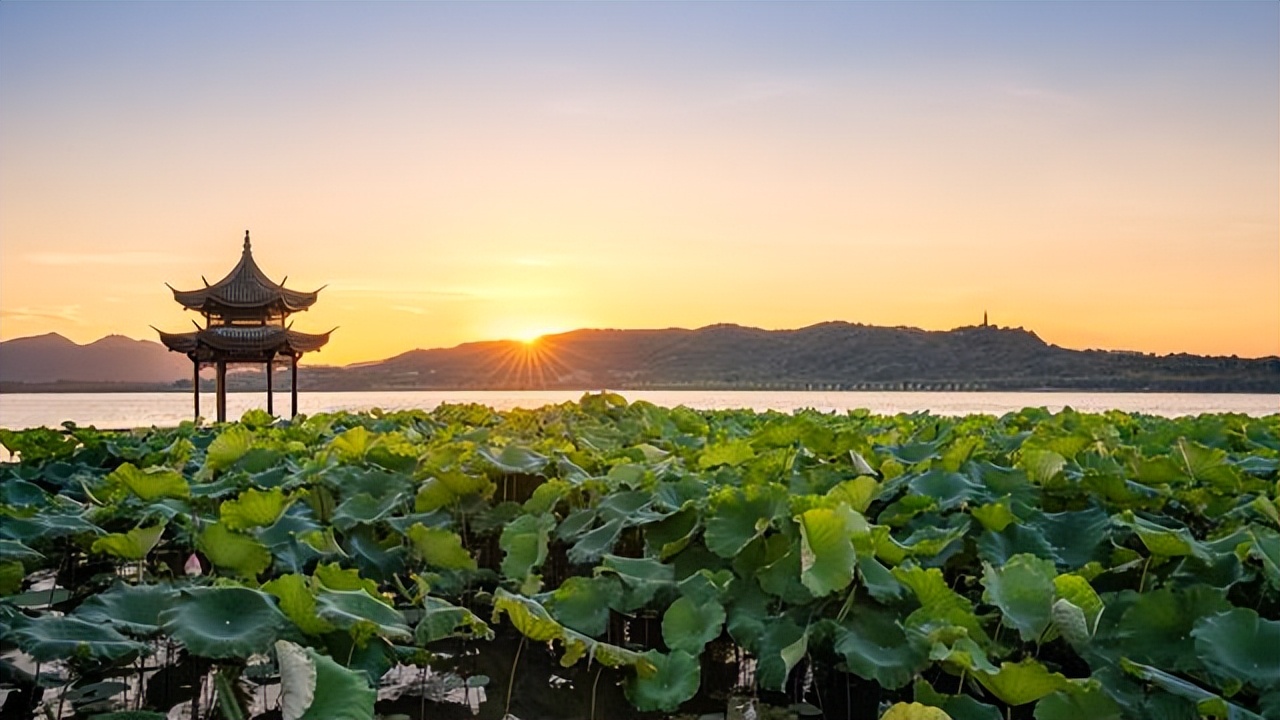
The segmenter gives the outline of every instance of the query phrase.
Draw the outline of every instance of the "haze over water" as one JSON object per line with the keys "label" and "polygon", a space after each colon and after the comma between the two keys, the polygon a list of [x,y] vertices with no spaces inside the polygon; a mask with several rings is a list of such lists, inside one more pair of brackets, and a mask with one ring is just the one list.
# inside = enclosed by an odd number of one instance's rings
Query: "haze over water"
{"label": "haze over water", "polygon": [[[1257,416],[1280,413],[1280,396],[1252,394],[1091,393],[1062,392],[818,392],[720,391],[621,391],[627,401],[645,401],[668,407],[683,405],[696,409],[746,409],[790,412],[808,408],[830,413],[865,408],[880,414],[926,411],[939,415],[1002,414],[1028,407],[1045,407],[1055,412],[1067,406],[1081,412],[1099,412],[1114,409],[1171,417],[1214,412],[1242,413]],[[58,427],[65,421],[107,429],[174,426],[192,417],[189,393],[127,393],[69,394],[0,394],[0,427],[12,429],[43,426]],[[583,390],[557,391],[480,391],[308,392],[299,394],[299,409],[302,414],[378,408],[385,410],[432,409],[443,403],[480,403],[497,409],[530,408],[580,400]],[[233,393],[228,395],[228,419],[238,419],[246,410],[266,407],[262,393]],[[276,409],[287,408],[287,393],[276,397]],[[212,408],[212,394],[202,394],[202,408]]]}

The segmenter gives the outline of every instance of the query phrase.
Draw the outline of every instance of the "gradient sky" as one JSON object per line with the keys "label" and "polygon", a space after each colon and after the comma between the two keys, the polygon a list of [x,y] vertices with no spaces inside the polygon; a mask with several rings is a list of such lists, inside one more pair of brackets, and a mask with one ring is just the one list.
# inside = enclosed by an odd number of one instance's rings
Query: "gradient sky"
{"label": "gradient sky", "polygon": [[1276,3],[383,3],[22,3],[0,2],[0,339],[56,331],[82,343],[109,333],[155,339],[149,324],[180,332],[191,324],[162,283],[189,290],[221,277],[236,262],[245,228],[264,271],[302,290],[329,285],[296,329],[340,329],[314,363],[374,360],[405,350],[587,327],[692,327],[721,322],[785,329],[830,320],[944,329],[981,321],[1028,328],[1059,346],[1256,356],[1280,353],[1280,6]]}

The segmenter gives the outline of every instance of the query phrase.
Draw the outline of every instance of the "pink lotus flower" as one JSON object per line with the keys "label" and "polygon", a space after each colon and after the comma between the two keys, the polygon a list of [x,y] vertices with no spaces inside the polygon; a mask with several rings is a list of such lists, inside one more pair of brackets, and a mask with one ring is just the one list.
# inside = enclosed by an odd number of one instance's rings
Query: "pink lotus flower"
{"label": "pink lotus flower", "polygon": [[203,571],[201,563],[197,555],[193,553],[188,558],[184,566],[185,573],[189,576],[198,576],[202,575]]}

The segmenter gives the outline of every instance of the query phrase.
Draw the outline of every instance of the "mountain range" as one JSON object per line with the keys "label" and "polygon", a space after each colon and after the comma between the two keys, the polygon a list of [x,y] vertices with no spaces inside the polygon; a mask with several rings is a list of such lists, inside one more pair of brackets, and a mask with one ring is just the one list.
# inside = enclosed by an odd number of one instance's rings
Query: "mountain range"
{"label": "mountain range", "polygon": [[[1041,389],[1192,392],[1280,392],[1280,358],[1245,359],[1178,354],[1159,356],[1128,351],[1070,350],[1047,343],[1030,330],[982,325],[940,331],[829,322],[792,330],[769,330],[724,324],[694,329],[628,330],[581,330],[546,336],[532,343],[497,341],[467,343],[451,348],[414,350],[383,360],[340,367],[302,364],[299,385],[308,390],[547,389],[651,388],[688,389],[1024,390]],[[0,342],[0,392],[190,389],[190,361],[156,343],[112,336],[84,346],[53,334]],[[257,389],[266,385],[261,369],[248,368],[228,375],[231,390]]]}

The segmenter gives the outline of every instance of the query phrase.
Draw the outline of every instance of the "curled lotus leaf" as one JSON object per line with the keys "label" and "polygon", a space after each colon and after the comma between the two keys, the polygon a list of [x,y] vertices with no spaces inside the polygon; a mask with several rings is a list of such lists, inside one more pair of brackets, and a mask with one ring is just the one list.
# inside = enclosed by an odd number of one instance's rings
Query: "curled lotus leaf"
{"label": "curled lotus leaf", "polygon": [[109,554],[125,560],[139,560],[143,558],[159,543],[166,525],[162,522],[150,527],[137,527],[125,533],[112,533],[99,538],[94,541],[91,547],[91,552]]}
{"label": "curled lotus leaf", "polygon": [[76,658],[91,658],[97,660],[113,661],[147,651],[147,645],[130,639],[108,626],[76,617],[68,616],[57,617],[45,616],[25,623],[12,632],[10,637],[26,653],[39,662],[46,662]]}
{"label": "curled lotus leaf", "polygon": [[316,595],[317,615],[335,626],[349,631],[358,636],[374,634],[397,640],[410,640],[412,636],[403,614],[362,590],[333,591],[323,590]]}
{"label": "curled lotus leaf", "polygon": [[1071,681],[1060,673],[1051,672],[1040,662],[1030,657],[1018,663],[1002,663],[999,673],[976,672],[975,676],[979,683],[1002,701],[1013,707],[1033,702],[1057,691],[1075,689]]}
{"label": "curled lotus leaf", "polygon": [[289,622],[266,593],[242,587],[211,587],[183,590],[171,607],[160,614],[159,618],[165,632],[186,646],[191,653],[206,658],[244,658],[256,653],[265,653],[289,626]]}
{"label": "curled lotus leaf", "polygon": [[486,461],[490,467],[500,473],[509,474],[523,474],[530,475],[538,473],[548,464],[548,458],[530,449],[514,445],[508,445],[499,451],[489,448],[482,448],[477,451],[477,455]]}
{"label": "curled lotus leaf", "polygon": [[315,651],[281,639],[275,643],[276,654],[280,664],[281,686],[280,708],[283,720],[373,720],[376,691],[369,685],[363,672],[342,667],[332,659]]}
{"label": "curled lotus leaf", "polygon": [[234,572],[237,576],[254,579],[272,564],[272,556],[269,550],[258,540],[254,537],[233,531],[221,523],[215,523],[206,527],[197,540],[197,546],[216,567]]}
{"label": "curled lotus leaf", "polygon": [[190,486],[180,473],[166,468],[149,468],[143,471],[127,461],[106,477],[107,483],[123,486],[143,501],[149,502],[163,498],[187,498],[190,494]]}
{"label": "curled lotus leaf", "polygon": [[236,499],[224,501],[219,508],[221,522],[233,530],[244,530],[256,527],[265,527],[274,524],[294,500],[278,487],[263,491],[256,488],[245,489]]}

